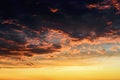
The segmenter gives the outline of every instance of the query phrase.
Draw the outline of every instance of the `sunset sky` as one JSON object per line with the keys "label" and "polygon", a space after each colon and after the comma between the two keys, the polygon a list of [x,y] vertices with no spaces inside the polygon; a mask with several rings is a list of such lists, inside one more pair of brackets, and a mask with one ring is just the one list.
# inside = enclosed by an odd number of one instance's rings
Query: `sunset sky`
{"label": "sunset sky", "polygon": [[5,0],[0,3],[0,80],[120,80],[120,49],[120,0]]}

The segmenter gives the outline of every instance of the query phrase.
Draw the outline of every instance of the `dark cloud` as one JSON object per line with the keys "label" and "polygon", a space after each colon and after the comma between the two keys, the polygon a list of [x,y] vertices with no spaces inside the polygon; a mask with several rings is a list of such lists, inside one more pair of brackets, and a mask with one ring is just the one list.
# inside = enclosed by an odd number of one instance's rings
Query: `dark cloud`
{"label": "dark cloud", "polygon": [[[11,20],[6,20],[2,21],[7,23],[4,23],[5,27],[7,24],[7,27],[9,27],[8,26],[12,28],[7,28],[6,27],[2,28],[1,28],[0,33],[0,55],[2,56],[6,56],[8,57],[13,55],[15,56],[19,56],[21,57],[22,55],[30,57],[34,55],[35,54],[46,54],[58,51],[59,48],[60,50],[61,46],[60,44],[56,44],[56,42],[54,45],[55,38],[51,43],[49,40],[48,41],[46,37],[50,36],[49,35],[49,30],[45,29],[47,30],[44,30],[41,32],[42,29],[36,30],[29,28],[31,27],[24,26],[24,28],[21,24],[17,23],[9,22]],[[0,25],[2,26],[4,24]],[[16,28],[19,27],[21,28]],[[17,26],[18,25],[20,26]],[[50,45],[51,44],[53,45]]]}
{"label": "dark cloud", "polygon": [[[92,4],[97,4],[105,0],[68,0],[40,0],[5,0],[0,3],[0,51],[0,55],[5,55],[3,56],[12,55],[22,55],[31,57],[35,54],[46,54],[59,51],[62,47],[61,43],[61,39],[63,36],[59,38],[58,38],[60,35],[56,33],[53,33],[54,37],[53,35],[51,39],[48,39],[50,35],[49,29],[58,29],[61,30],[73,38],[79,38],[80,40],[85,38],[94,39],[101,36],[105,36],[106,33],[110,33],[111,29],[113,31],[118,31],[113,35],[120,35],[119,28],[120,30],[120,15],[116,15],[116,10],[112,8],[110,9],[104,10],[92,9],[88,9],[85,5]],[[49,10],[52,9],[56,9],[60,11],[54,12],[54,13]],[[108,22],[112,23],[108,25]],[[48,28],[48,29],[44,29],[44,28]],[[28,51],[26,52],[23,51]]]}
{"label": "dark cloud", "polygon": [[47,49],[41,49],[37,48],[39,49],[33,48],[35,49],[29,50],[33,53],[42,54],[51,53],[57,50]]}

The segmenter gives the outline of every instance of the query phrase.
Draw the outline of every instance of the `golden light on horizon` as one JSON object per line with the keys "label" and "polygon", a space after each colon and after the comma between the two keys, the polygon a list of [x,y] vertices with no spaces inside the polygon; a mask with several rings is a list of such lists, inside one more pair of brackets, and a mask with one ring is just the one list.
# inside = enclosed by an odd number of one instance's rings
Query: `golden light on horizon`
{"label": "golden light on horizon", "polygon": [[[50,66],[48,65],[43,67],[37,68],[1,68],[0,71],[0,80],[82,80],[80,79],[85,80],[92,80],[90,79],[95,80],[119,80],[120,78],[119,73],[120,75],[120,68],[119,70],[120,62],[120,57],[113,57],[109,58],[100,58],[101,60],[108,59],[105,61],[103,61],[97,64],[89,65],[83,65],[79,66],[81,65],[76,66],[74,65],[68,66],[64,66],[64,64],[60,66]],[[94,60],[96,59],[92,59],[90,60]]]}
{"label": "golden light on horizon", "polygon": [[[23,48],[23,45],[19,45],[22,46],[22,51],[20,48],[20,51],[15,50],[11,51],[12,50],[8,51],[13,54],[19,54],[19,56],[13,55],[5,56],[1,56],[0,61],[0,68],[1,66],[0,73],[0,80],[82,80],[105,80],[120,79],[119,75],[120,73],[120,68],[119,70],[120,62],[119,52],[120,48],[120,37],[115,35],[115,37],[113,34],[120,31],[111,31],[104,36],[96,38],[92,41],[88,38],[90,37],[80,40],[81,39],[71,37],[70,35],[61,30],[51,29],[47,28],[43,28],[43,32],[47,31],[44,36],[44,37],[46,41],[44,41],[38,38],[26,38],[26,42]],[[91,35],[95,36],[96,34],[91,32]],[[30,47],[32,44],[33,48]],[[6,42],[10,42],[12,41],[8,41]],[[39,31],[38,34],[40,35]]]}

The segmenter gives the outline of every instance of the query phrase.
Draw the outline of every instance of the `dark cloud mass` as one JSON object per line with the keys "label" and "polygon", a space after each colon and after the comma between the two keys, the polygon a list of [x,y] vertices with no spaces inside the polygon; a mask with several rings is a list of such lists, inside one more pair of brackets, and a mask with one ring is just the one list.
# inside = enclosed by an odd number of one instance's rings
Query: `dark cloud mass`
{"label": "dark cloud mass", "polygon": [[119,3],[120,4],[119,0],[3,0],[0,4],[0,52],[0,56],[9,56],[13,55],[16,56],[20,56],[22,55],[30,57],[34,55],[34,54],[38,55],[39,54],[46,54],[56,52],[60,52],[60,49],[63,49],[64,45],[68,45],[66,46],[72,45],[71,41],[73,37],[76,40],[72,40],[74,41],[86,39],[88,39],[91,41],[100,37],[107,36],[117,36],[117,38],[120,34],[120,13],[119,15],[120,7]]}

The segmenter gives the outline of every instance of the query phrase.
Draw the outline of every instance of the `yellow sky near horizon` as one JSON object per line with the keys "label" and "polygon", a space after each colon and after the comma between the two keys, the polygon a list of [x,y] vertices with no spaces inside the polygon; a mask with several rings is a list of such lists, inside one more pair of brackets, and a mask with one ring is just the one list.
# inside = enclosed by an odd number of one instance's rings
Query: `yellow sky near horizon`
{"label": "yellow sky near horizon", "polygon": [[39,68],[1,68],[0,71],[0,80],[120,80],[120,75],[119,77],[120,71],[120,57],[112,57],[110,58],[105,59],[107,60],[101,58],[101,62],[103,63],[100,63],[92,65],[81,65],[83,66],[78,65],[64,66],[65,65],[61,66],[54,66],[56,65],[52,66],[46,66]]}

